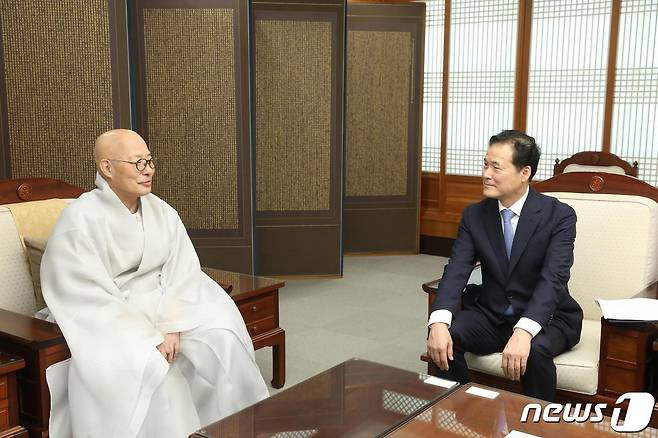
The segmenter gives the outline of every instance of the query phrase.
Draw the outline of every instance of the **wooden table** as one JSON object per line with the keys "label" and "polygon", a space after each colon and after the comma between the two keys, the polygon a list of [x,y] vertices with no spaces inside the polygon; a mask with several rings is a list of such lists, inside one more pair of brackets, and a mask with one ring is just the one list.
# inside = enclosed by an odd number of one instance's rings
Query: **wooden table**
{"label": "wooden table", "polygon": [[[613,430],[610,425],[610,418],[606,417],[602,422],[596,423],[587,422],[579,424],[563,422],[547,423],[540,419],[538,423],[528,422],[521,424],[520,420],[524,407],[529,403],[538,403],[544,406],[549,403],[521,395],[480,385],[468,384],[461,387],[423,412],[391,434],[394,438],[443,437],[462,437],[503,438],[513,430],[545,438],[588,437],[619,437],[624,435]],[[466,393],[470,387],[482,388],[500,393],[495,399],[491,399]],[[647,427],[643,436],[658,436],[658,430]],[[533,418],[534,408],[529,418]]]}
{"label": "wooden table", "polygon": [[244,320],[255,349],[259,349],[268,346],[272,346],[273,364],[273,377],[271,383],[274,388],[282,388],[285,383],[285,332],[279,325],[278,290],[285,286],[285,282],[275,279],[261,277],[209,268],[202,268],[204,272],[221,285],[231,285],[230,295],[235,302]]}
{"label": "wooden table", "polygon": [[45,374],[45,370],[48,366],[66,359],[71,356],[59,327],[55,324],[28,316],[0,309],[0,350],[12,355],[20,357],[25,361],[25,368],[19,371],[17,378],[20,391],[19,403],[20,409],[20,424],[27,428],[31,437],[48,437],[48,422],[50,410],[50,396]]}
{"label": "wooden table", "polygon": [[19,425],[19,415],[18,396],[16,372],[25,367],[25,361],[21,358],[0,352],[0,438],[28,438],[28,432],[23,427]]}
{"label": "wooden table", "polygon": [[353,359],[345,362],[222,420],[206,427],[191,436],[195,438],[232,438],[286,436],[311,436],[315,438],[364,437],[370,438],[385,435],[454,390],[456,385],[449,389],[423,382],[429,376],[363,360]]}

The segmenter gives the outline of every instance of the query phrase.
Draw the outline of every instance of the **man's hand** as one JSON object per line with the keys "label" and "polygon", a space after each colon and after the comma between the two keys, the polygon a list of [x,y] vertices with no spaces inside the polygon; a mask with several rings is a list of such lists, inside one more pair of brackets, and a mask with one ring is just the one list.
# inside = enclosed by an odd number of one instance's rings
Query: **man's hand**
{"label": "man's hand", "polygon": [[180,333],[169,333],[164,336],[164,342],[157,346],[158,351],[162,354],[169,363],[173,363],[177,358],[179,354],[180,350]]}
{"label": "man's hand", "polygon": [[519,381],[521,376],[525,374],[527,362],[531,347],[532,335],[526,331],[520,328],[516,328],[506,345],[502,353],[502,362],[501,367],[506,377],[515,381]]}
{"label": "man's hand", "polygon": [[446,371],[449,369],[448,360],[453,360],[453,343],[446,323],[433,323],[430,327],[430,331],[427,342],[427,347],[428,353],[435,364],[442,370]]}

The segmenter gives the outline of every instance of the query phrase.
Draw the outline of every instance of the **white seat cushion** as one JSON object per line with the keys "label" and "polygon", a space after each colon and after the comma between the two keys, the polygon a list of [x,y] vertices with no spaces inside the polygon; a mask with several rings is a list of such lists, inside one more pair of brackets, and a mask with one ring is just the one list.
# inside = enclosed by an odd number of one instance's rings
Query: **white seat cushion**
{"label": "white seat cushion", "polygon": [[[596,394],[598,385],[598,378],[600,343],[600,320],[584,320],[580,343],[570,350],[554,358],[557,374],[557,389],[565,390],[590,395]],[[469,369],[501,377],[504,376],[501,369],[502,353],[496,353],[484,356],[478,356],[471,353],[466,353],[466,359]]]}
{"label": "white seat cushion", "polygon": [[22,244],[11,213],[6,207],[0,206],[0,254],[0,277],[2,281],[0,288],[0,308],[27,315],[33,315],[38,309],[35,301],[33,285],[27,258],[23,249]]}

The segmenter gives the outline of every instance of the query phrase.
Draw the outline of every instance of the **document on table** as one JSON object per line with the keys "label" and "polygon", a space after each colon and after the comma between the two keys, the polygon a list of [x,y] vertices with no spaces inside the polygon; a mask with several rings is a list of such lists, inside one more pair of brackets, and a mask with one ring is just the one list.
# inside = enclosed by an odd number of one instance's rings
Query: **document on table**
{"label": "document on table", "polygon": [[604,318],[612,320],[643,321],[658,321],[658,300],[649,298],[632,298],[630,299],[609,300],[601,299],[596,300],[601,309]]}
{"label": "document on table", "polygon": [[538,436],[519,431],[515,430],[513,430],[503,438],[540,438]]}
{"label": "document on table", "polygon": [[457,382],[449,380],[439,378],[434,376],[430,376],[424,380],[424,383],[433,385],[445,388],[450,388],[458,384],[457,383]]}
{"label": "document on table", "polygon": [[499,392],[489,390],[475,386],[472,386],[466,390],[465,393],[491,399],[495,399],[499,394]]}

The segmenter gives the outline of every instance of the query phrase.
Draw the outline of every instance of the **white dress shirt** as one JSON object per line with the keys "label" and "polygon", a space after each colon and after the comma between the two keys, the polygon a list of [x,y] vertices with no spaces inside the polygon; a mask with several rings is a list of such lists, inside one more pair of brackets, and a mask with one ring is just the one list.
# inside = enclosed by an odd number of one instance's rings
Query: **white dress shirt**
{"label": "white dress shirt", "polygon": [[[439,309],[431,313],[428,324],[430,326],[435,323],[444,323],[450,326],[452,319],[452,312],[446,309]],[[528,332],[534,337],[541,331],[541,325],[535,321],[526,317],[521,317],[514,328],[520,328]],[[514,214],[510,221],[515,233],[517,227],[521,212],[529,192],[529,188],[527,188],[525,194],[509,208]],[[498,200],[499,212],[507,208]],[[504,233],[504,225],[501,213],[501,227]]]}

